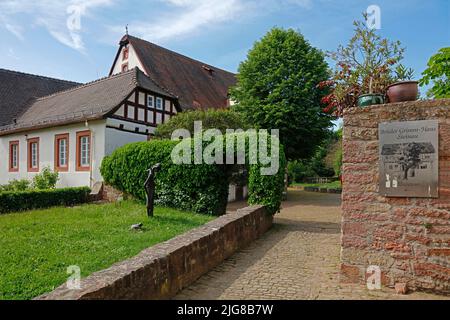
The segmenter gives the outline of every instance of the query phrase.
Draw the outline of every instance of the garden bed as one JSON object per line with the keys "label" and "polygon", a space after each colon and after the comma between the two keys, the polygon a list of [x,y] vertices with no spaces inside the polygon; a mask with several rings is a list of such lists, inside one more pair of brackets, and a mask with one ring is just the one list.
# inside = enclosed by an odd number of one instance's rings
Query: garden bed
{"label": "garden bed", "polygon": [[[68,277],[67,267],[75,265],[80,267],[82,277],[106,268],[115,263],[136,255],[143,249],[167,240],[212,220],[212,216],[195,214],[164,208],[155,208],[155,218],[147,219],[145,206],[137,202],[125,201],[119,203],[99,205],[86,205],[70,208],[57,207],[49,209],[9,214],[0,216],[0,287],[0,299],[30,299],[54,289],[66,281]],[[143,231],[130,231],[130,225],[143,222]]]}

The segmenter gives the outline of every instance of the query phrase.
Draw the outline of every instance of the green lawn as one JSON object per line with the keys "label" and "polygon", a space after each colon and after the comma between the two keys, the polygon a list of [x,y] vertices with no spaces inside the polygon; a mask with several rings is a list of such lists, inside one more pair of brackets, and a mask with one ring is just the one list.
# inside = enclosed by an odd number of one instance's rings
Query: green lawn
{"label": "green lawn", "polygon": [[[155,208],[155,218],[147,219],[145,205],[131,201],[125,201],[120,203],[99,205],[87,205],[71,208],[56,208],[4,215],[0,216],[0,299],[29,299],[52,290],[66,281],[68,276],[66,272],[68,266],[75,265],[79,266],[83,277],[108,267],[115,263],[135,255],[145,248],[167,240],[190,229],[202,225],[215,217],[178,211],[171,209]],[[143,231],[130,231],[130,225],[143,222]]]}
{"label": "green lawn", "polygon": [[322,184],[303,183],[293,183],[292,186],[297,187],[317,187],[328,188],[337,189],[341,189],[341,182],[339,181],[334,181],[334,182]]}

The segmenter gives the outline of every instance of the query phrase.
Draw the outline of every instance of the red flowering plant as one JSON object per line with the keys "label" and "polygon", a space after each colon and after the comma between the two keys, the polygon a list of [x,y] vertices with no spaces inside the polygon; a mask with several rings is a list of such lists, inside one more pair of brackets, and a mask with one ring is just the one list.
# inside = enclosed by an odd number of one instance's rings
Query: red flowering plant
{"label": "red flowering plant", "polygon": [[[322,102],[325,106],[324,111],[331,113],[341,118],[345,109],[357,106],[358,97],[363,94],[368,93],[374,93],[385,94],[388,86],[393,82],[393,75],[395,68],[403,58],[404,49],[399,41],[392,42],[387,39],[383,39],[377,32],[377,30],[368,28],[365,21],[354,21],[355,33],[346,46],[339,46],[336,52],[328,52],[327,56],[336,62],[336,65],[329,80],[319,83],[318,88],[330,88],[330,93],[323,98]],[[364,20],[367,20],[367,15],[363,14]]]}

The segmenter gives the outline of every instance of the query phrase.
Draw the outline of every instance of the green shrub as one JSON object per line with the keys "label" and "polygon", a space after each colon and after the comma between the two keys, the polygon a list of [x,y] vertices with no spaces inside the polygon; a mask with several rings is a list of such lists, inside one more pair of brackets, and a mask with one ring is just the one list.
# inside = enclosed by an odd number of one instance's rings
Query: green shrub
{"label": "green shrub", "polygon": [[44,167],[46,168],[43,168],[42,172],[34,176],[33,181],[33,188],[39,190],[43,190],[54,189],[59,178],[59,176],[58,172],[52,172],[52,170],[48,167]]}
{"label": "green shrub", "polygon": [[41,208],[46,208],[54,206],[70,206],[87,202],[89,197],[90,189],[86,187],[82,187],[80,188],[71,188],[47,190],[36,190],[13,192],[4,192],[0,193],[0,213],[6,213],[11,212],[24,211]]}
{"label": "green shrub", "polygon": [[[105,182],[142,200],[146,199],[143,186],[148,174],[147,169],[157,163],[161,163],[161,170],[156,176],[156,192],[155,201],[156,205],[171,207],[200,213],[220,215],[225,213],[228,196],[228,185],[237,167],[241,171],[241,166],[210,164],[173,164],[171,157],[172,149],[180,142],[167,140],[154,140],[149,142],[133,143],[117,149],[109,156],[104,158],[101,168],[101,172]],[[270,213],[275,213],[280,207],[284,185],[284,174],[285,158],[282,145],[280,151],[280,168],[276,176],[262,176],[260,171],[261,165],[257,163],[246,167],[249,174],[249,203],[265,205]],[[187,143],[193,149],[192,139],[187,139],[182,143]],[[226,139],[235,139],[237,135],[229,135]],[[245,155],[248,159],[248,148]]]}
{"label": "green shrub", "polygon": [[304,163],[307,161],[295,160],[297,161],[292,161],[288,163],[288,175],[289,181],[290,183],[297,182],[301,182],[305,180],[306,178],[313,177],[317,175],[310,165],[308,164],[310,163]]}
{"label": "green shrub", "polygon": [[163,124],[159,125],[156,130],[155,135],[158,138],[167,139],[171,139],[172,132],[178,129],[187,129],[193,137],[194,131],[194,121],[202,121],[202,130],[211,129],[219,129],[224,134],[226,134],[226,129],[241,129],[245,130],[248,126],[245,122],[240,114],[230,110],[218,110],[213,109],[209,110],[188,111],[180,113]]}
{"label": "green shrub", "polygon": [[0,185],[0,192],[17,191],[25,191],[30,189],[31,188],[30,184],[31,184],[29,180],[25,179],[19,179],[21,180],[13,179],[15,180],[11,180],[8,184],[4,185]]}
{"label": "green shrub", "polygon": [[279,211],[283,197],[283,193],[285,185],[284,182],[284,176],[286,160],[285,158],[284,151],[281,151],[280,156],[280,167],[278,172],[275,176],[262,175],[260,174],[261,165],[251,165],[249,173],[249,182],[248,186],[249,190],[249,196],[248,203],[251,205],[262,205],[266,206],[267,210],[270,214],[274,214]]}
{"label": "green shrub", "polygon": [[161,170],[156,176],[156,194],[155,201],[156,205],[171,207],[183,210],[219,215],[225,213],[228,189],[226,167],[220,166],[203,164],[199,165],[176,165],[172,163],[171,156],[172,150],[179,142],[167,140],[154,140],[150,142],[133,143],[115,150],[111,156],[104,158],[101,168],[101,172],[105,182],[142,200],[146,198],[143,186],[148,174],[147,169],[157,163],[161,163]]}
{"label": "green shrub", "polygon": [[342,147],[338,149],[335,155],[335,160],[334,164],[335,176],[340,176],[342,172],[343,158],[343,152]]}

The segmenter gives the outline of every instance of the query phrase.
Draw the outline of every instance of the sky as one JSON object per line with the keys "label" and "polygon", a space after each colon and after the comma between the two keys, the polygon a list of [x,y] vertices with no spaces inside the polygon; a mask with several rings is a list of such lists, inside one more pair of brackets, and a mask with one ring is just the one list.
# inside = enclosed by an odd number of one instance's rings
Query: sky
{"label": "sky", "polygon": [[353,34],[352,20],[361,19],[361,14],[371,5],[379,5],[381,16],[380,34],[392,40],[399,40],[406,49],[404,64],[415,69],[415,78],[420,78],[429,58],[441,48],[450,45],[450,0],[444,0],[344,0],[144,0],[0,0],[0,37],[2,41],[0,53],[0,68],[8,69],[81,82],[88,82],[108,75],[118,48],[118,42],[125,33],[125,26],[128,25],[129,33],[217,67],[237,73],[240,62],[246,59],[246,54],[253,44],[273,27],[293,28],[301,32],[312,45],[324,51],[333,51],[341,44],[345,45]]}

